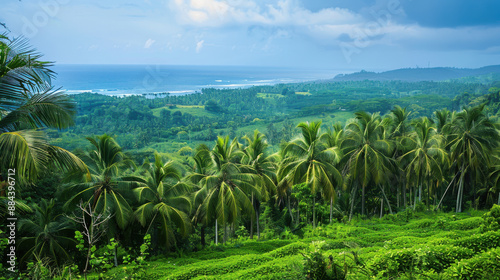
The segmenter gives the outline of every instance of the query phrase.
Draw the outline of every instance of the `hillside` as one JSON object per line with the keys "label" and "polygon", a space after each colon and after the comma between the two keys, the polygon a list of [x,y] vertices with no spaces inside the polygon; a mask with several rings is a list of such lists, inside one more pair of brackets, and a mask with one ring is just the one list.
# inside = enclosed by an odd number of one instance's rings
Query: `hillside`
{"label": "hillside", "polygon": [[362,71],[350,74],[340,74],[333,78],[332,81],[360,81],[364,80],[385,81],[392,81],[397,80],[410,82],[427,81],[440,81],[485,75],[493,73],[500,73],[500,65],[494,65],[490,66],[487,66],[475,69],[459,68],[446,67],[424,68],[410,68],[400,69],[382,72],[379,73],[373,72]]}
{"label": "hillside", "polygon": [[[500,272],[500,231],[485,231],[483,215],[491,218],[491,214],[475,211],[459,214],[448,214],[407,210],[396,215],[387,215],[382,219],[358,220],[347,223],[335,223],[313,229],[308,226],[301,232],[302,238],[290,233],[284,233],[277,239],[258,241],[241,237],[224,245],[216,246],[212,244],[203,250],[187,254],[181,257],[173,256],[150,260],[144,267],[145,278],[158,279],[308,279],[307,274],[326,270],[326,274],[316,279],[491,279]],[[132,267],[119,267],[106,272],[104,276],[126,277]],[[328,256],[332,256],[334,265],[329,265]]]}

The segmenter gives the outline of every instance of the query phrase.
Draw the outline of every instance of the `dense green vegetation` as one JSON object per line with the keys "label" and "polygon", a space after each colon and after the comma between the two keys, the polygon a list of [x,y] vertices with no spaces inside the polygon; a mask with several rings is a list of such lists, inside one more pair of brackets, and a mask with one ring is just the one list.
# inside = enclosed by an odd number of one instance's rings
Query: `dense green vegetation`
{"label": "dense green vegetation", "polygon": [[169,279],[214,278],[240,279],[245,277],[273,279],[338,279],[375,276],[380,278],[443,277],[472,278],[498,273],[499,243],[500,196],[499,125],[497,119],[500,91],[496,83],[480,84],[453,82],[322,82],[256,87],[232,90],[205,89],[200,93],[183,96],[157,95],[134,96],[123,98],[89,94],[75,95],[74,99],[49,87],[52,73],[39,56],[19,42],[2,37],[0,84],[1,231],[2,273],[6,265],[10,230],[6,226],[14,200],[17,219],[16,248],[21,275],[4,274],[8,277],[40,279],[54,277],[65,279],[72,277],[145,279],[155,277]]}

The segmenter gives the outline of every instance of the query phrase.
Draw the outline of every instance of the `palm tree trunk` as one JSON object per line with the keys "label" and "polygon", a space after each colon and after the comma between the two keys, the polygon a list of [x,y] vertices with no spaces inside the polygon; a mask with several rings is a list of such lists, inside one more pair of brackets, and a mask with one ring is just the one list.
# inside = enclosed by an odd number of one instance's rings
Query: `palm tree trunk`
{"label": "palm tree trunk", "polygon": [[444,193],[441,199],[436,208],[436,209],[439,208],[439,207],[443,200],[448,190],[452,185],[452,184],[455,180],[459,173],[457,173],[449,184]]}
{"label": "palm tree trunk", "polygon": [[391,214],[393,214],[391,206],[389,201],[386,195],[384,190],[379,183],[379,188],[381,189],[383,196],[385,199],[387,203],[390,213]]}
{"label": "palm tree trunk", "polygon": [[204,248],[206,244],[205,239],[205,225],[202,225],[200,230],[200,234],[201,244],[203,248]]}
{"label": "palm tree trunk", "polygon": [[362,213],[360,214],[364,215],[365,213],[365,186],[362,186]]}
{"label": "palm tree trunk", "polygon": [[330,224],[332,223],[333,213],[333,198],[331,198],[330,203]]}
{"label": "palm tree trunk", "polygon": [[407,206],[406,188],[406,184],[404,184],[403,187],[403,203],[405,210]]}
{"label": "palm tree trunk", "polygon": [[460,183],[459,181],[459,187],[457,195],[456,210],[457,213],[461,212],[462,209],[461,209],[463,194],[463,190],[464,172],[464,168],[462,164]]}
{"label": "palm tree trunk", "polygon": [[[250,232],[250,239],[254,240],[253,239],[253,233],[254,219],[254,215],[251,215],[251,219]],[[254,193],[252,193],[251,200],[252,208],[253,206],[254,210],[255,212],[254,199]]]}
{"label": "palm tree trunk", "polygon": [[379,199],[381,200],[380,213],[380,220],[382,218],[383,214],[383,198]]}
{"label": "palm tree trunk", "polygon": [[414,195],[414,199],[413,210],[417,209],[416,208],[416,206],[418,194],[417,190],[415,188]]}
{"label": "palm tree trunk", "polygon": [[223,240],[223,244],[226,244],[228,237],[228,226],[225,222],[224,224],[224,231]]}
{"label": "palm tree trunk", "polygon": [[421,202],[422,200],[422,183],[420,183],[419,186],[419,192],[418,201]]}
{"label": "palm tree trunk", "polygon": [[312,210],[313,218],[313,229],[315,229],[316,224],[315,209],[315,195],[313,198],[313,212]]}
{"label": "palm tree trunk", "polygon": [[259,208],[257,208],[256,214],[256,218],[257,234],[257,239],[260,240],[260,235],[259,220]]}
{"label": "palm tree trunk", "polygon": [[401,207],[400,206],[400,198],[401,190],[399,186],[397,188],[397,192],[396,196],[397,200],[397,208]]}
{"label": "palm tree trunk", "polygon": [[499,191],[498,202],[497,204],[500,205],[500,193]]}
{"label": "palm tree trunk", "polygon": [[218,242],[218,222],[216,218],[215,225],[215,243],[217,246]]}
{"label": "palm tree trunk", "polygon": [[300,222],[300,209],[298,205],[297,206],[297,215],[296,222],[296,226],[297,228]]}
{"label": "palm tree trunk", "polygon": [[294,218],[292,212],[290,200],[291,200],[291,195],[288,195],[287,202],[287,206],[291,219],[292,224],[294,222]]}
{"label": "palm tree trunk", "polygon": [[113,251],[115,252],[113,252],[114,256],[114,266],[116,267],[118,266],[117,257],[117,246],[115,246]]}
{"label": "palm tree trunk", "polygon": [[351,221],[353,213],[354,207],[355,195],[357,191],[357,184],[355,184],[352,194],[351,201],[351,205],[349,217],[349,221]]}

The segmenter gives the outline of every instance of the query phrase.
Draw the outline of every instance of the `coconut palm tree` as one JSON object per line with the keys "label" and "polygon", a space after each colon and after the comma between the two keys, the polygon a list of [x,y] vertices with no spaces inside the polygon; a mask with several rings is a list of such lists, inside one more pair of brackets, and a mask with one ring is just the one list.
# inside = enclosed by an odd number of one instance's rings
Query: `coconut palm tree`
{"label": "coconut palm tree", "polygon": [[16,169],[16,179],[21,182],[20,186],[34,181],[48,168],[55,166],[66,171],[76,169],[83,171],[87,171],[85,164],[76,156],[64,149],[49,144],[44,131],[35,129],[50,127],[60,129],[66,128],[72,124],[75,111],[75,103],[61,91],[53,90],[51,86],[51,80],[55,74],[49,68],[52,64],[40,60],[42,56],[29,46],[25,39],[10,39],[0,34],[0,182],[4,181],[3,176],[8,169]]}
{"label": "coconut palm tree", "polygon": [[[246,142],[246,146],[243,150],[244,154],[242,158],[242,163],[250,166],[260,178],[261,185],[260,190],[261,197],[263,201],[267,201],[270,197],[276,193],[276,174],[277,166],[276,161],[277,155],[269,155],[267,152],[268,145],[264,135],[255,129],[253,137],[245,136],[243,138]],[[260,201],[257,200],[254,193],[251,193],[251,198],[255,213],[255,217],[257,224],[257,235],[260,239],[259,214],[259,209]],[[251,216],[251,223],[250,238],[253,238],[253,225],[254,216]]]}
{"label": "coconut palm tree", "polygon": [[23,263],[34,257],[41,259],[48,258],[52,264],[58,265],[72,261],[71,253],[67,249],[75,246],[76,242],[73,238],[75,229],[71,224],[68,219],[64,218],[60,211],[55,208],[55,201],[52,199],[49,201],[42,199],[39,204],[34,206],[35,211],[33,217],[21,219],[19,222],[19,230],[25,233],[27,237],[23,237],[20,242],[19,247],[26,250],[20,262]]}
{"label": "coconut palm tree", "polygon": [[[422,202],[422,183],[428,182],[432,179],[440,180],[443,176],[443,170],[449,163],[447,154],[443,147],[443,137],[437,133],[437,129],[433,126],[431,122],[426,116],[413,122],[414,131],[402,139],[402,144],[409,150],[399,158],[400,162],[407,162],[406,167],[406,175],[409,185],[412,181],[418,188],[418,200]],[[415,191],[415,199],[414,208],[416,204],[417,191]]]}
{"label": "coconut palm tree", "polygon": [[[207,225],[207,221],[205,209],[203,207],[203,202],[206,197],[206,190],[199,187],[199,184],[202,179],[210,175],[210,172],[212,164],[212,160],[210,156],[210,149],[204,144],[200,144],[195,150],[193,157],[194,162],[191,173],[187,176],[185,181],[194,184],[194,189],[197,189],[193,192],[192,205],[192,219],[193,225],[201,224],[200,235],[202,247],[205,245],[205,228]],[[218,239],[218,236],[215,237]]]}
{"label": "coconut palm tree", "polygon": [[[410,130],[409,122],[408,119],[412,112],[407,110],[407,108],[403,108],[397,105],[390,111],[392,112],[387,116],[391,120],[390,131],[390,138],[394,140],[395,146],[394,152],[392,156],[393,160],[399,158],[403,153],[404,148],[401,142],[406,137]],[[394,173],[395,177],[397,180],[397,189],[396,193],[397,207],[401,206],[400,205],[400,197],[402,196],[403,203],[406,207],[406,189],[407,185],[404,181],[404,172],[399,166],[395,166]]]}
{"label": "coconut palm tree", "polygon": [[456,204],[456,212],[462,212],[463,193],[467,187],[475,197],[476,191],[476,185],[486,181],[488,177],[488,172],[487,168],[490,164],[490,156],[495,148],[497,147],[500,140],[500,135],[494,124],[484,112],[484,105],[480,105],[472,108],[464,108],[462,112],[458,113],[454,116],[449,124],[448,131],[449,136],[452,140],[447,144],[450,151],[450,156],[455,165],[457,171],[457,175],[460,174]]}
{"label": "coconut palm tree", "polygon": [[320,130],[321,122],[307,123],[300,123],[297,127],[301,129],[301,137],[293,140],[286,145],[284,149],[285,158],[282,163],[278,171],[278,178],[280,178],[280,184],[293,185],[304,183],[310,188],[313,198],[313,227],[316,226],[315,208],[316,198],[316,194],[320,193],[326,201],[335,201],[336,197],[335,186],[342,186],[343,180],[341,174],[334,165],[339,162],[342,157],[339,147],[328,147],[320,138]]}
{"label": "coconut palm tree", "polygon": [[[258,200],[260,197],[260,180],[251,167],[240,163],[243,153],[237,140],[230,141],[228,135],[224,138],[219,136],[214,147],[210,152],[212,163],[208,175],[202,177],[199,181],[200,190],[195,195],[195,201],[200,199],[200,197],[204,198],[200,208],[204,215],[207,224],[215,221],[216,245],[218,242],[218,224],[222,223],[226,231],[226,224],[234,224],[242,211],[250,215],[254,215],[251,200],[252,192]],[[228,234],[224,234],[225,240]]]}
{"label": "coconut palm tree", "polygon": [[124,169],[134,167],[134,163],[126,157],[121,148],[111,136],[105,135],[93,137],[87,137],[87,139],[92,145],[92,149],[81,156],[87,164],[91,174],[91,180],[85,180],[80,173],[73,173],[66,179],[76,183],[64,189],[62,193],[70,196],[64,207],[68,210],[81,201],[85,205],[90,202],[93,211],[101,212],[108,211],[114,216],[114,220],[120,229],[124,229],[130,221],[133,213],[128,201],[132,198],[132,188],[141,182],[141,178],[130,176],[123,176]]}
{"label": "coconut palm tree", "polygon": [[[370,114],[363,112],[355,112],[356,119],[346,125],[345,134],[347,135],[342,143],[342,148],[347,159],[346,167],[350,174],[355,185],[353,194],[355,194],[359,185],[362,189],[362,212],[363,216],[365,212],[365,188],[371,183],[378,185],[381,190],[388,205],[390,208],[390,203],[383,189],[380,185],[386,181],[391,169],[393,165],[390,155],[392,154],[393,144],[390,140],[386,138],[386,125],[378,113]],[[350,219],[352,216],[355,196],[351,201],[351,210]]]}
{"label": "coconut palm tree", "polygon": [[[333,148],[335,147],[340,148],[344,137],[344,131],[340,123],[337,123],[333,125],[333,130],[332,128],[328,128],[327,132],[323,133],[320,137],[322,141],[326,144],[328,148]],[[334,205],[333,204],[333,197],[330,201],[330,223],[332,222],[333,216]],[[342,195],[339,190],[339,192],[338,193]],[[345,184],[345,179],[344,182]]]}
{"label": "coconut palm tree", "polygon": [[143,166],[144,172],[144,176],[141,181],[142,185],[134,189],[134,191],[140,204],[134,213],[140,224],[144,227],[148,225],[146,234],[153,227],[153,236],[156,237],[156,230],[153,224],[158,224],[161,231],[161,242],[167,246],[175,244],[174,228],[171,226],[175,225],[180,230],[181,234],[186,235],[189,231],[191,225],[187,214],[190,210],[191,205],[190,200],[186,195],[190,190],[189,186],[181,181],[182,175],[182,169],[173,161],[164,162],[159,154],[155,154],[155,162],[146,162]]}

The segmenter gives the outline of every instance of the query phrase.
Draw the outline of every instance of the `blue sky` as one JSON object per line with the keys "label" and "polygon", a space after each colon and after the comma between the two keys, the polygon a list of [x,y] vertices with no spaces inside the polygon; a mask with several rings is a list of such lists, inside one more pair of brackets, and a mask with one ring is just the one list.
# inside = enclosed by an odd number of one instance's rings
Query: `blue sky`
{"label": "blue sky", "polygon": [[5,22],[13,36],[24,35],[48,59],[58,63],[121,64],[225,65],[283,66],[346,70],[385,70],[404,67],[450,66],[457,67],[479,67],[487,65],[500,64],[500,1],[492,0],[473,1],[455,0],[334,0],[325,1],[303,0],[137,0],[131,1],[103,0],[47,0],[31,1],[4,0],[0,9],[0,22]]}

